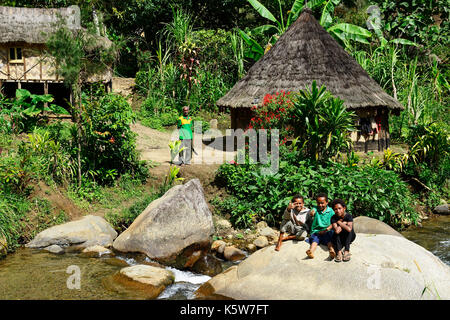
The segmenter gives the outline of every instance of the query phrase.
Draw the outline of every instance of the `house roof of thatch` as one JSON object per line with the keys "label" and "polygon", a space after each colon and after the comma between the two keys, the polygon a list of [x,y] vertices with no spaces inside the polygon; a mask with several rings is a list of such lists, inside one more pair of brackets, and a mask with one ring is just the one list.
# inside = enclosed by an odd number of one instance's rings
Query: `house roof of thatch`
{"label": "house roof of thatch", "polygon": [[60,17],[67,21],[69,29],[78,29],[79,26],[76,20],[77,11],[77,7],[44,9],[40,8],[5,7],[0,7],[0,43],[21,42],[36,44],[45,43],[49,34],[55,31],[55,25],[58,21]]}
{"label": "house roof of thatch", "polygon": [[[78,6],[72,6],[65,8],[50,8],[46,9],[42,8],[6,7],[0,5],[0,43],[14,43],[43,44],[47,41],[50,34],[56,31],[58,21],[62,18],[65,21],[68,28],[73,31],[86,31],[79,25],[80,10]],[[108,47],[112,44],[108,38],[98,36],[98,43],[103,46]]]}
{"label": "house roof of thatch", "polygon": [[218,106],[237,108],[238,107],[250,107],[261,104],[264,97],[268,93],[273,94],[282,90],[296,92],[310,87],[314,79],[319,86],[324,85],[333,95],[342,99],[348,109],[355,109],[387,106],[390,110],[403,110],[404,108],[400,103],[385,92],[368,74],[315,19],[310,9],[305,9],[299,17],[279,39],[273,47],[259,60],[251,67],[246,76],[236,83],[227,94],[217,101]]}

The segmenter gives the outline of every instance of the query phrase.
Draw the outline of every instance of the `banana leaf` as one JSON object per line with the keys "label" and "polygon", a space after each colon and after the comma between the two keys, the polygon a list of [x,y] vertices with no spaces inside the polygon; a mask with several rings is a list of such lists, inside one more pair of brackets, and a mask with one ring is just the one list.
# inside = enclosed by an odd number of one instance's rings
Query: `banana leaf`
{"label": "banana leaf", "polygon": [[[293,4],[291,9],[289,12],[287,20],[287,27],[288,27],[297,19],[299,15],[302,11],[304,6],[304,1],[302,0],[296,0]],[[311,0],[313,1],[308,1],[306,4],[307,7],[313,9],[321,5],[326,1],[324,0]]]}
{"label": "banana leaf", "polygon": [[414,46],[418,46],[418,44],[412,41],[406,39],[398,38],[396,39],[394,39],[389,42],[391,42],[397,44],[410,45]]}
{"label": "banana leaf", "polygon": [[242,30],[238,29],[239,32],[242,38],[245,42],[250,48],[250,49],[245,51],[245,56],[252,59],[256,61],[264,55],[264,48],[261,47],[258,43]]}
{"label": "banana leaf", "polygon": [[344,23],[340,23],[330,27],[327,31],[335,35],[340,39],[345,42],[349,40],[352,40],[367,44],[369,44],[367,38],[370,38],[372,34],[366,29],[352,24]]}
{"label": "banana leaf", "polygon": [[336,6],[340,3],[340,0],[328,0],[322,10],[320,21],[319,20],[320,25],[326,28],[332,23],[335,7]]}
{"label": "banana leaf", "polygon": [[255,9],[261,16],[274,22],[278,23],[277,19],[276,19],[270,11],[263,5],[258,1],[256,0],[248,0],[248,1]]}
{"label": "banana leaf", "polygon": [[270,30],[274,32],[275,33],[279,33],[280,31],[278,28],[273,25],[264,25],[257,27],[253,29],[252,29],[251,33],[258,34],[262,34],[265,32]]}

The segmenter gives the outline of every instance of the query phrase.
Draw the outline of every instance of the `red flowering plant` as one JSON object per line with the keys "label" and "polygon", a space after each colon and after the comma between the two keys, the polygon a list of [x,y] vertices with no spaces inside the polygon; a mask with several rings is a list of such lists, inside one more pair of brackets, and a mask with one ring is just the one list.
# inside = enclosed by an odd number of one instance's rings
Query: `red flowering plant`
{"label": "red flowering plant", "polygon": [[[293,134],[294,132],[290,124],[290,112],[293,107],[293,93],[291,92],[280,91],[272,95],[270,94],[266,94],[260,107],[254,106],[251,108],[255,115],[251,119],[248,129],[279,129],[279,137],[283,144],[286,142],[287,138]],[[270,130],[267,135],[270,136]]]}

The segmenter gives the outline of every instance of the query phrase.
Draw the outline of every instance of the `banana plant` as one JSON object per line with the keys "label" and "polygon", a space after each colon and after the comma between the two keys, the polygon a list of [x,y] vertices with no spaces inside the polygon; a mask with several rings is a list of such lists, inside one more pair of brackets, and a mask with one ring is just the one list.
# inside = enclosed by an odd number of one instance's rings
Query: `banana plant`
{"label": "banana plant", "polygon": [[[304,7],[304,0],[295,0],[291,8],[287,13],[287,17],[285,22],[280,0],[278,2],[280,9],[280,16],[279,20],[265,7],[257,0],[247,0],[261,16],[273,22],[272,24],[263,25],[253,29],[249,35],[240,29],[239,32],[244,41],[249,47],[246,52],[246,57],[256,61],[263,56],[278,39],[298,17]],[[321,16],[319,23],[335,38],[347,46],[350,40],[359,42],[369,44],[367,39],[371,37],[371,32],[364,28],[348,23],[343,23],[333,24],[333,18],[335,7],[340,4],[341,0],[313,0],[307,2],[306,6],[313,9],[323,5]],[[253,39],[250,35],[266,33],[271,31],[272,35],[265,48],[264,48]]]}
{"label": "banana plant", "polygon": [[308,88],[299,92],[298,99],[294,102],[295,108],[292,108],[291,115],[295,116],[292,124],[295,129],[295,136],[299,138],[301,142],[304,146],[303,150],[306,156],[312,159],[319,160],[329,159],[337,155],[341,149],[349,149],[351,142],[348,133],[354,130],[354,113],[346,110],[342,100],[333,97],[329,91],[327,91],[325,86],[318,87],[316,81],[313,81],[311,89]]}
{"label": "banana plant", "polygon": [[360,42],[365,44],[369,44],[369,41],[367,39],[371,37],[371,32],[364,28],[351,24],[347,23],[343,23],[333,24],[334,20],[333,17],[336,6],[340,4],[341,0],[327,0],[322,8],[321,17],[319,21],[320,25],[326,29],[333,37],[339,40],[346,46],[348,46],[350,40]]}
{"label": "banana plant", "polygon": [[169,168],[168,174],[165,178],[163,185],[161,186],[159,192],[160,190],[161,196],[171,188],[173,187],[176,182],[180,182],[184,180],[184,178],[178,177],[177,177],[180,170],[180,168],[172,165]]}
{"label": "banana plant", "polygon": [[173,163],[173,161],[178,154],[186,148],[184,147],[180,148],[181,144],[181,140],[174,140],[176,141],[171,141],[168,145],[170,149],[171,159],[171,163]]}
{"label": "banana plant", "polygon": [[[250,47],[245,51],[245,56],[256,61],[263,56],[278,39],[298,17],[302,11],[304,6],[304,0],[295,0],[291,8],[287,13],[287,17],[285,22],[283,11],[282,13],[281,1],[277,0],[280,8],[280,16],[279,20],[263,5],[257,0],[247,0],[258,13],[263,17],[271,21],[273,24],[268,24],[257,27],[250,31],[250,35],[241,30],[239,28],[238,30],[243,40]],[[268,32],[273,33],[266,47],[264,48],[253,39],[251,35],[262,34]],[[320,6],[325,0],[312,0],[307,3],[307,7],[312,8]]]}

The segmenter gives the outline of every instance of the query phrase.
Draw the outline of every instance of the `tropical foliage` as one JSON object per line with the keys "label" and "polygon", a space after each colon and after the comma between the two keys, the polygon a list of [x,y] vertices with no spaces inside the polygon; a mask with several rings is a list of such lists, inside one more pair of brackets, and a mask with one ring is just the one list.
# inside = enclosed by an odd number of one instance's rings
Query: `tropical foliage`
{"label": "tropical foliage", "polygon": [[[65,110],[56,106],[50,95],[36,95],[24,90],[8,92],[9,100],[0,95],[0,236],[6,237],[10,250],[30,238],[35,231],[68,219],[63,213],[52,210],[47,202],[33,196],[32,187],[42,182],[60,189],[78,205],[87,207],[102,201],[114,206],[124,198],[108,196],[104,188],[121,188],[130,194],[143,185],[148,175],[147,166],[139,161],[130,124],[137,119],[145,125],[162,130],[174,125],[183,105],[189,106],[194,119],[202,122],[204,130],[211,118],[222,120],[222,128],[229,127],[229,115],[215,104],[277,40],[296,19],[304,8],[305,0],[234,0],[212,1],[171,0],[169,7],[166,0],[133,0],[127,1],[79,0],[82,26],[89,32],[76,34],[61,27],[47,42],[48,53],[54,56],[59,75],[74,92],[73,104]],[[379,85],[406,108],[400,115],[390,114],[391,148],[376,156],[366,155],[349,150],[348,132],[352,129],[353,115],[345,110],[342,102],[315,85],[305,91],[267,95],[262,106],[255,109],[256,116],[252,121],[252,128],[279,128],[282,139],[280,150],[281,159],[278,174],[266,175],[265,166],[252,163],[221,165],[216,180],[227,189],[230,196],[223,201],[216,199],[213,204],[217,212],[227,215],[236,226],[249,227],[262,218],[277,227],[281,212],[293,193],[299,192],[306,196],[306,206],[314,205],[313,196],[325,190],[331,198],[345,198],[352,214],[375,217],[399,228],[418,221],[417,207],[429,213],[433,206],[449,199],[449,67],[449,6],[446,0],[389,1],[315,0],[305,2],[319,22],[358,62]],[[133,109],[123,98],[81,85],[89,75],[103,70],[110,65],[116,77],[135,77],[136,89]],[[118,231],[124,230],[149,203],[178,181],[176,168],[171,167],[164,184],[149,194],[139,194],[140,199],[128,208],[106,215]],[[39,7],[67,7],[76,2],[67,0],[3,0],[0,5]],[[96,30],[114,42],[109,48],[97,46],[90,30]],[[54,116],[69,111],[72,121],[49,121],[47,114]],[[99,22],[98,27],[92,24],[94,9]]]}
{"label": "tropical foliage", "polygon": [[398,227],[414,223],[418,220],[418,213],[414,211],[414,197],[410,192],[406,185],[396,173],[368,165],[362,167],[345,165],[331,162],[315,166],[310,160],[300,160],[293,155],[293,148],[281,146],[279,171],[273,175],[263,174],[261,170],[262,166],[255,164],[225,164],[220,167],[217,174],[217,182],[226,187],[232,197],[222,202],[218,202],[218,211],[231,213],[232,221],[239,227],[247,227],[253,225],[255,221],[264,220],[273,226],[277,227],[283,211],[293,194],[299,193],[306,197],[305,203],[308,207],[315,205],[314,196],[321,192],[326,192],[330,199],[339,198],[346,199],[349,211],[355,216],[363,215],[379,219],[393,226]]}
{"label": "tropical foliage", "polygon": [[[304,7],[305,2],[301,0],[294,1],[291,9],[287,11],[287,15],[282,12],[281,1],[278,0],[280,15],[279,21],[275,17],[263,4],[256,0],[247,0],[261,16],[276,24],[263,25],[252,29],[249,34],[239,30],[241,36],[249,47],[245,53],[246,57],[257,61],[274,45],[276,41],[298,17]],[[319,22],[329,33],[342,43],[347,46],[351,40],[367,44],[369,44],[367,39],[371,37],[371,33],[367,29],[348,23],[336,23],[334,16],[335,7],[340,4],[341,0],[315,0],[306,2],[306,6],[312,9],[322,7]],[[264,49],[252,36],[257,36],[267,32],[272,35]]]}

